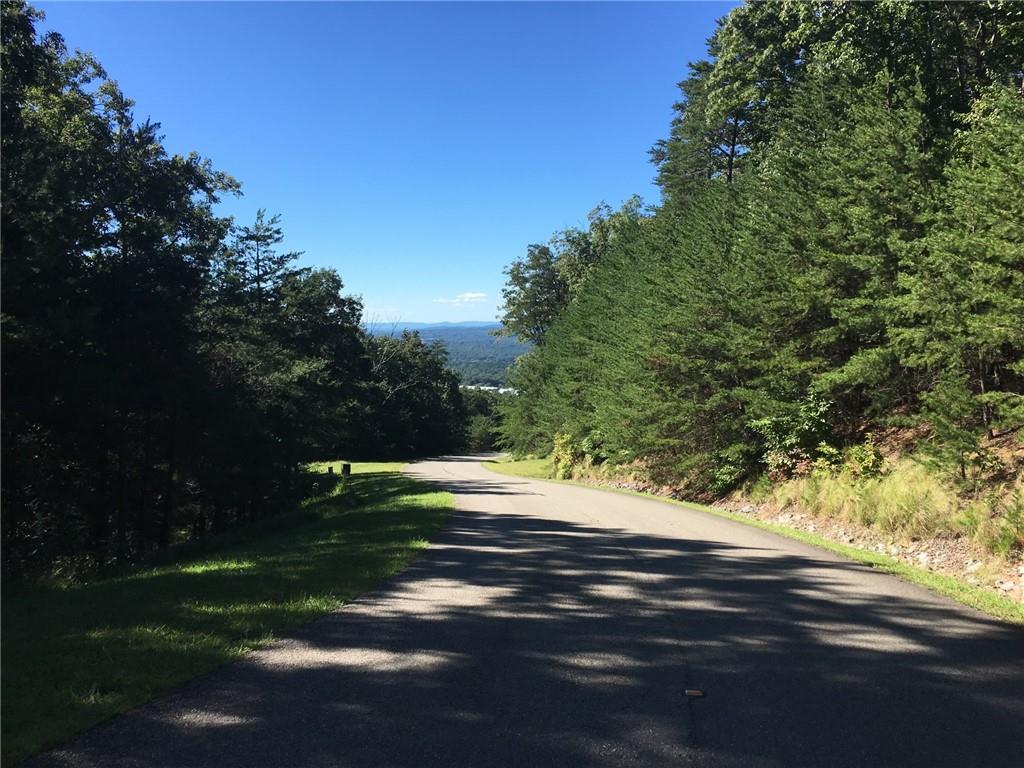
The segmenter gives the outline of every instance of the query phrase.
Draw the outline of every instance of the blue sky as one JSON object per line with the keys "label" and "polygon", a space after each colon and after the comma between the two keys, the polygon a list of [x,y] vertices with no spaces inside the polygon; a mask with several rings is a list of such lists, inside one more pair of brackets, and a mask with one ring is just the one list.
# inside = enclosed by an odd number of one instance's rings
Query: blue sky
{"label": "blue sky", "polygon": [[225,201],[221,209],[245,224],[261,206],[282,216],[288,249],[304,251],[303,265],[336,267],[350,292],[363,296],[368,321],[490,320],[498,313],[504,266],[556,230],[585,223],[587,212],[602,200],[616,206],[634,193],[658,202],[646,150],[667,132],[687,61],[701,57],[715,21],[734,5],[725,3],[380,3],[39,3],[48,16],[43,28],[61,31],[70,47],[92,52],[136,105],[136,117],[161,121],[166,144],[173,152],[197,151],[242,182],[244,197]]}

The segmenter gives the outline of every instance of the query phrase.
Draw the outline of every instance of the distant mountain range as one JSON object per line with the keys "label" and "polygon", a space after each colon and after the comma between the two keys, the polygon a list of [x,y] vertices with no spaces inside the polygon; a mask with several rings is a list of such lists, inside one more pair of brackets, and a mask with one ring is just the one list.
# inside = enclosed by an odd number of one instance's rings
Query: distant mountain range
{"label": "distant mountain range", "polygon": [[416,330],[440,328],[478,328],[497,329],[501,324],[494,321],[447,321],[430,323],[426,322],[410,322],[398,321],[396,322],[375,322],[367,323],[366,327],[374,334],[389,333],[393,328],[397,328],[399,333],[403,330]]}
{"label": "distant mountain range", "polygon": [[507,370],[517,357],[530,349],[530,345],[521,343],[514,338],[494,336],[494,332],[500,328],[500,323],[484,321],[466,321],[461,322],[426,323],[416,322],[382,323],[378,322],[367,324],[367,330],[374,335],[385,335],[400,334],[403,330],[416,331],[427,342],[442,341],[449,353],[449,362],[452,368],[460,373],[464,384],[503,386],[507,381]]}

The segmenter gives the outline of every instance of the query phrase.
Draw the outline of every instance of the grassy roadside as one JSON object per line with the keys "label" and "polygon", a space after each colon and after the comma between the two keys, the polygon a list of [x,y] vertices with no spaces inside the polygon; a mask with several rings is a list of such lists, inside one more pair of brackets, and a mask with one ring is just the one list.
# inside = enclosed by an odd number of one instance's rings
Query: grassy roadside
{"label": "grassy roadside", "polygon": [[5,594],[2,606],[3,634],[2,731],[4,767],[65,741],[75,733],[129,709],[269,642],[277,635],[339,607],[404,567],[440,528],[452,507],[452,497],[399,474],[399,463],[354,465],[349,487],[307,501],[300,510],[213,538],[204,553],[114,579],[75,586]]}
{"label": "grassy roadside", "polygon": [[544,458],[540,459],[530,459],[514,461],[494,460],[482,462],[485,467],[495,472],[506,475],[559,482],[553,479],[553,466],[549,459]]}
{"label": "grassy roadside", "polygon": [[605,490],[650,498],[684,507],[692,508],[759,528],[813,545],[910,581],[997,618],[1013,623],[1024,624],[1024,606],[1008,599],[950,576],[907,565],[888,555],[839,543],[816,534],[693,502],[682,502],[660,496],[623,489],[591,485],[573,480],[556,480],[551,477],[551,463],[546,459],[530,459],[519,461],[487,461],[482,464],[487,468],[501,474],[590,487],[600,487]]}

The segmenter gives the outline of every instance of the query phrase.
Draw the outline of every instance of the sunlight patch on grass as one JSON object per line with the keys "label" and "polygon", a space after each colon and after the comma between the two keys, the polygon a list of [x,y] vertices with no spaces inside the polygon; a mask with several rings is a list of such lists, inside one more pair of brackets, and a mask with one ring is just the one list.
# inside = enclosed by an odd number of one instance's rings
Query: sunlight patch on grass
{"label": "sunlight patch on grass", "polygon": [[318,596],[309,596],[284,602],[276,601],[245,601],[226,605],[218,603],[195,603],[183,606],[183,609],[191,613],[208,616],[253,618],[263,613],[274,612],[293,613],[299,615],[322,613],[330,611],[342,604],[337,598]]}
{"label": "sunlight patch on grass", "polygon": [[[376,473],[398,473],[405,466],[406,462],[349,462],[352,466],[352,475]],[[327,462],[313,462],[306,466],[312,472],[328,473],[328,468],[333,468],[335,474],[340,475],[342,466],[345,460],[338,460]]]}
{"label": "sunlight patch on grass", "polygon": [[219,571],[226,572],[241,572],[255,567],[255,563],[250,560],[210,560],[208,561],[195,563],[190,565],[186,565],[180,568],[180,572],[192,574],[201,574]]}
{"label": "sunlight patch on grass", "polygon": [[538,459],[510,460],[495,460],[482,462],[487,468],[499,473],[513,476],[537,479],[551,479],[553,475],[553,467],[550,459],[542,458]]}

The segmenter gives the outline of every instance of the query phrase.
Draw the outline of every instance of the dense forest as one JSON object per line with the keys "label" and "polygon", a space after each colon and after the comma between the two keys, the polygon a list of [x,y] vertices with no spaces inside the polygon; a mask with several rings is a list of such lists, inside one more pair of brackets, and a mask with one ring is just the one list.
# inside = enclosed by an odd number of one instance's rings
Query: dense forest
{"label": "dense forest", "polygon": [[444,349],[410,332],[386,339],[361,331],[362,309],[334,270],[298,268],[295,253],[284,250],[280,220],[261,211],[246,225],[216,215],[217,200],[240,193],[240,184],[199,155],[169,155],[162,144],[158,123],[135,121],[131,101],[88,54],[69,54],[60,35],[36,33],[40,13],[20,2],[4,2],[2,23],[2,360],[3,570],[8,575],[68,575],[136,560],[149,551],[289,509],[308,489],[304,463],[326,457],[407,457],[459,449],[466,439],[467,418],[457,376],[447,366]]}
{"label": "dense forest", "polygon": [[651,209],[633,200],[620,210],[595,209],[588,228],[558,233],[508,268],[503,324],[507,332],[537,345],[515,367],[509,383],[520,393],[504,406],[503,442],[519,454],[550,454],[563,475],[582,465],[641,466],[697,497],[716,497],[755,478],[876,469],[878,436],[902,435],[923,465],[967,489],[1002,482],[1014,490],[1020,518],[1020,443],[1024,409],[1024,4],[1008,2],[757,3],[740,6],[720,20],[703,60],[689,64],[668,137],[650,150],[663,200]]}
{"label": "dense forest", "polygon": [[515,397],[462,391],[442,340],[412,332],[373,334],[363,326],[362,308],[334,270],[301,267],[286,246],[280,217],[260,210],[245,224],[217,214],[220,199],[241,193],[240,183],[202,156],[168,154],[155,122],[135,120],[132,103],[89,54],[69,53],[59,35],[36,32],[40,13],[20,1],[2,4],[2,443],[3,567],[5,575],[75,574],[135,561],[151,550],[286,510],[309,491],[305,463],[328,456],[405,457],[501,444],[519,454],[552,454],[561,475],[580,467],[639,467],[700,497],[718,496],[758,478],[879,471],[879,437],[897,441],[950,483],[975,496],[1002,484],[994,506],[1016,504],[1020,544],[1024,539],[1024,495],[1020,480],[1024,384],[1024,5],[1008,2],[934,4],[888,1],[876,3],[788,2],[747,4],[725,15],[708,43],[707,58],[688,66],[668,137],[650,150],[663,198],[654,208],[633,197],[619,209],[595,207],[586,226],[557,232],[508,268],[501,331],[507,338],[458,360],[471,382],[498,381],[497,367],[526,349],[508,375]]}

